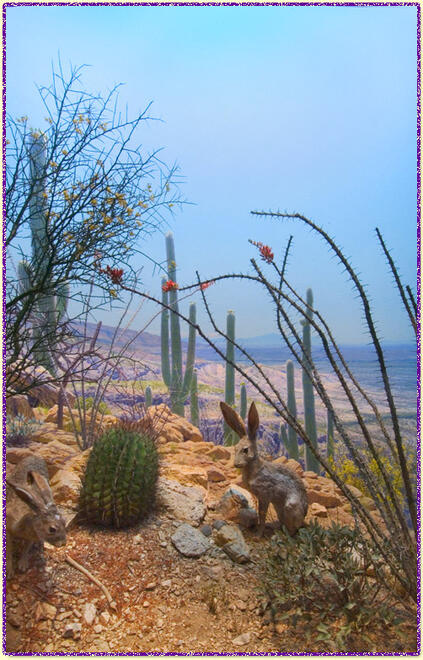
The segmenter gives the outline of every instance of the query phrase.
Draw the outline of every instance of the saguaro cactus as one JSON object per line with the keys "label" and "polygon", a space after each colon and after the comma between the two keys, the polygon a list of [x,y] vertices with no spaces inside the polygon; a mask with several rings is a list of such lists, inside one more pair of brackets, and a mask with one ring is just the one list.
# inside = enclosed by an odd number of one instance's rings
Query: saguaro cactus
{"label": "saguaro cactus", "polygon": [[198,391],[197,374],[195,370],[194,371],[192,378],[190,396],[190,410],[191,422],[194,426],[199,427],[199,414]]}
{"label": "saguaro cactus", "polygon": [[[195,361],[195,347],[196,335],[194,326],[196,322],[196,308],[195,303],[191,303],[189,310],[189,318],[190,322],[187,354],[184,374],[183,371],[182,348],[180,325],[177,313],[179,311],[177,294],[175,253],[173,236],[170,231],[166,236],[166,242],[168,277],[171,284],[167,289],[166,280],[162,279],[162,299],[164,304],[168,305],[171,309],[170,314],[167,309],[163,309],[161,323],[161,351],[163,379],[170,392],[172,412],[184,417],[184,403],[190,391]],[[170,336],[169,333],[169,321],[170,323]]]}
{"label": "saguaro cactus", "polygon": [[147,408],[151,406],[152,404],[152,391],[150,386],[147,386],[145,390],[145,407]]}
{"label": "saguaro cactus", "polygon": [[247,415],[247,395],[245,383],[241,383],[240,392],[240,414],[241,418],[245,420],[245,419]]}
{"label": "saguaro cactus", "polygon": [[[312,444],[317,448],[317,432],[314,395],[313,386],[307,371],[303,369],[302,377],[305,421],[305,429]],[[304,347],[303,356],[304,363],[309,366],[311,365],[311,328],[309,320],[305,319],[302,321],[303,329],[303,343]],[[305,461],[307,470],[320,473],[320,465],[318,461],[306,445],[305,450]],[[309,307],[313,307],[313,294],[311,289],[309,288],[306,295],[306,300]],[[307,315],[312,319],[312,311],[308,308]]]}
{"label": "saguaro cactus", "polygon": [[333,461],[334,459],[334,422],[332,413],[328,409],[327,414],[327,458]]}
{"label": "saguaro cactus", "polygon": [[[295,394],[294,369],[293,361],[288,360],[286,364],[287,388],[287,406],[293,418],[297,417],[296,401]],[[299,461],[299,451],[297,434],[294,429],[289,424],[286,439],[286,445],[289,457]]]}
{"label": "saguaro cactus", "polygon": [[[225,401],[229,406],[234,406],[235,402],[235,370],[233,365],[235,357],[235,349],[234,345],[235,337],[235,316],[232,311],[228,311],[227,316],[227,324],[226,333],[227,337],[226,352],[225,390]],[[229,426],[224,421],[224,443],[227,445],[237,444],[238,438]]]}
{"label": "saguaro cactus", "polygon": [[24,260],[18,263],[18,273],[20,289],[22,293],[36,287],[37,282],[42,282],[45,293],[38,297],[32,327],[33,352],[37,363],[46,368],[52,375],[56,373],[55,363],[53,357],[56,328],[65,316],[69,294],[69,286],[65,283],[54,289],[53,285],[54,273],[48,271],[51,267],[49,233],[51,229],[47,201],[48,197],[45,184],[46,172],[46,140],[44,136],[32,134],[29,139],[30,184],[32,189],[29,204],[29,223],[30,227],[32,252],[31,261]]}

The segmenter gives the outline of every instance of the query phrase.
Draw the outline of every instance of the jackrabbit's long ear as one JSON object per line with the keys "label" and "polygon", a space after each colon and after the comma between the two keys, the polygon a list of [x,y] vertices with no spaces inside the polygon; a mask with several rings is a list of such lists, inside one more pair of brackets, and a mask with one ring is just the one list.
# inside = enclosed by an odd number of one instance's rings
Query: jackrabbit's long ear
{"label": "jackrabbit's long ear", "polygon": [[259,425],[259,417],[257,409],[254,402],[252,402],[249,409],[248,418],[248,431],[249,439],[255,442],[257,432]]}
{"label": "jackrabbit's long ear", "polygon": [[247,435],[247,432],[244,424],[242,420],[233,408],[232,408],[224,402],[220,402],[220,407],[224,418],[229,427],[241,438]]}
{"label": "jackrabbit's long ear", "polygon": [[19,484],[17,484],[6,479],[6,483],[13,488],[18,496],[33,510],[38,512],[45,509],[44,503],[37,494],[33,493],[28,487],[28,489]]}
{"label": "jackrabbit's long ear", "polygon": [[32,484],[33,488],[37,490],[44,503],[47,504],[51,503],[53,500],[51,489],[48,480],[42,475],[36,471],[28,471],[28,480],[30,484]]}

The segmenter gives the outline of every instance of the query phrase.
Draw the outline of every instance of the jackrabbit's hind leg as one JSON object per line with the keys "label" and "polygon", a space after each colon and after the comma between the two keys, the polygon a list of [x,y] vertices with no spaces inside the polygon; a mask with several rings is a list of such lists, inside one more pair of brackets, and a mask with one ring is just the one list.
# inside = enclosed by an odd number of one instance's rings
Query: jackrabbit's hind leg
{"label": "jackrabbit's hind leg", "polygon": [[266,516],[270,500],[266,499],[259,499],[258,504],[259,523],[258,532],[259,537],[263,536],[265,525],[266,520]]}
{"label": "jackrabbit's hind leg", "polygon": [[294,501],[288,502],[287,501],[285,505],[281,510],[277,510],[278,517],[281,524],[285,525],[290,535],[293,536],[302,525],[304,521],[303,510],[300,502]]}
{"label": "jackrabbit's hind leg", "polygon": [[13,553],[13,539],[12,535],[6,532],[6,580],[10,579],[14,576]]}

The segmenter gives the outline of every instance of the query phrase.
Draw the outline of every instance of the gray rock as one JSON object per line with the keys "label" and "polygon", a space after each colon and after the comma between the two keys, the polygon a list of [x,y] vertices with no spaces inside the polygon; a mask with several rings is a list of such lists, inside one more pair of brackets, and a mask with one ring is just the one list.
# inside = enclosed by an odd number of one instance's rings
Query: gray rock
{"label": "gray rock", "polygon": [[67,624],[64,631],[63,636],[65,638],[79,639],[81,634],[82,626],[80,623],[70,623],[68,624]]}
{"label": "gray rock", "polygon": [[87,625],[92,625],[94,622],[96,617],[97,611],[95,605],[92,603],[85,603],[82,614],[83,620]]}
{"label": "gray rock", "polygon": [[215,530],[219,530],[220,529],[225,525],[227,524],[227,522],[223,520],[215,520],[212,525]]}
{"label": "gray rock", "polygon": [[184,523],[177,528],[171,538],[173,544],[178,551],[185,556],[195,558],[199,557],[209,550],[210,544],[204,535],[197,529],[186,523]]}
{"label": "gray rock", "polygon": [[211,536],[212,532],[212,528],[210,525],[206,524],[200,527],[200,530],[204,536],[208,537]]}
{"label": "gray rock", "polygon": [[170,516],[180,521],[185,521],[197,527],[202,521],[206,513],[206,507],[205,498],[206,492],[203,488],[192,486],[185,486],[174,480],[160,477],[158,481],[157,497],[158,503]]}
{"label": "gray rock", "polygon": [[235,484],[231,484],[226,490],[221,498],[221,502],[229,499],[234,498],[239,501],[241,508],[255,509],[255,502],[254,498],[250,492],[244,488],[240,486]]}
{"label": "gray rock", "polygon": [[241,564],[250,561],[250,551],[239,528],[235,526],[227,524],[225,525],[215,532],[214,539],[217,546],[221,547],[224,552],[235,562]]}

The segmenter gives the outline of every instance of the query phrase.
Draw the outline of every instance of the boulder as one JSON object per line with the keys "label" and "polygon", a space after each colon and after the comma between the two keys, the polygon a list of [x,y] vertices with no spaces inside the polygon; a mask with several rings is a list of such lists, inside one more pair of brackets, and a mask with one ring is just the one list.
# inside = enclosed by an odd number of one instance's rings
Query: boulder
{"label": "boulder", "polygon": [[215,467],[214,467],[207,469],[207,478],[209,482],[218,482],[225,481],[226,477],[225,473],[221,470]]}
{"label": "boulder", "polygon": [[217,546],[221,547],[224,552],[235,562],[241,564],[250,561],[250,556],[249,549],[239,528],[230,524],[224,525],[214,532],[214,539]]}
{"label": "boulder", "polygon": [[[207,451],[207,455],[213,460],[226,461],[231,459],[232,455],[228,448],[219,445],[217,446],[208,447]],[[209,444],[211,443],[206,443]]]}
{"label": "boulder", "polygon": [[33,410],[29,403],[27,396],[20,394],[16,394],[6,398],[6,411],[7,415],[11,417],[15,417],[19,415],[27,419],[34,419],[35,417]]}
{"label": "boulder", "polygon": [[208,485],[208,478],[206,470],[200,467],[180,464],[172,464],[168,465],[162,465],[161,469],[161,473],[166,477],[177,481],[181,484],[190,486],[194,485],[198,485],[207,489]]}
{"label": "boulder", "polygon": [[309,504],[317,503],[327,508],[339,507],[343,501],[341,497],[333,492],[318,490],[311,488],[307,488],[307,495]]}
{"label": "boulder", "polygon": [[300,463],[293,459],[288,459],[284,465],[286,467],[294,472],[299,476],[302,477],[304,472],[304,471]]}
{"label": "boulder", "polygon": [[327,518],[328,516],[328,512],[325,506],[322,505],[315,502],[311,504],[308,512],[311,516],[323,518]]}
{"label": "boulder", "polygon": [[206,504],[205,502],[206,490],[198,486],[185,486],[176,481],[160,476],[158,480],[157,495],[158,505],[166,511],[174,519],[187,522],[197,527],[204,519],[206,512]]}
{"label": "boulder", "polygon": [[179,552],[185,556],[196,558],[206,553],[211,547],[208,539],[203,535],[201,531],[193,527],[190,524],[184,523],[178,527],[171,538],[172,543]]}
{"label": "boulder", "polygon": [[70,502],[74,504],[78,503],[81,486],[81,478],[74,472],[64,469],[59,469],[55,474],[50,481],[50,484],[55,501],[59,503]]}

